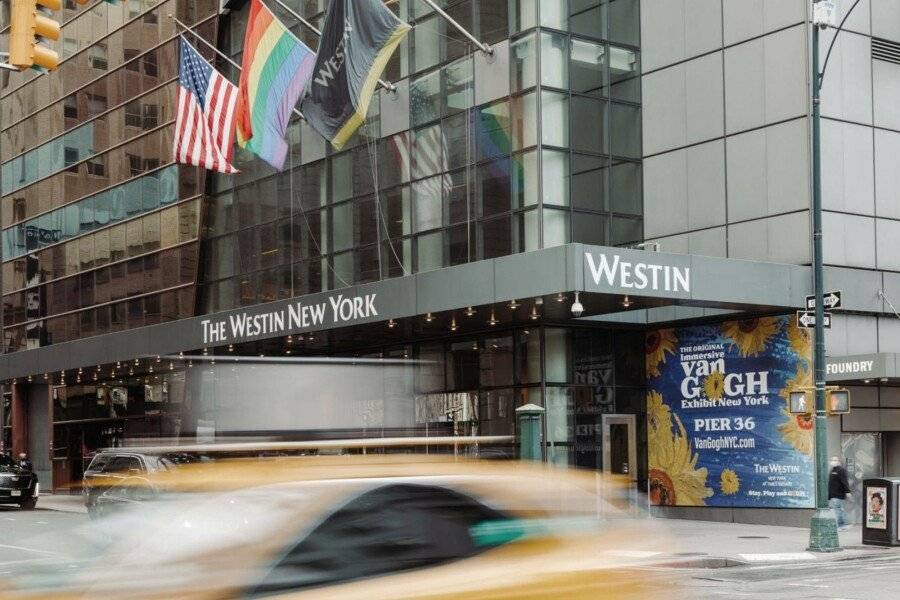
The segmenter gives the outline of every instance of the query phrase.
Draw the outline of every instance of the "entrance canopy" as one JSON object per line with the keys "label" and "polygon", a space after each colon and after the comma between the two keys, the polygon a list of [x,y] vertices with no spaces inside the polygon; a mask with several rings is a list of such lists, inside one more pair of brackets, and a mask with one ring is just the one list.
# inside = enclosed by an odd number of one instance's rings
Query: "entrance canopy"
{"label": "entrance canopy", "polygon": [[[317,331],[334,331],[387,322],[392,331],[397,322],[423,321],[453,328],[466,319],[479,319],[479,324],[571,320],[575,291],[584,308],[581,318],[607,318],[624,314],[636,317],[624,320],[635,323],[659,322],[660,308],[675,307],[697,317],[717,311],[736,311],[755,314],[783,312],[803,307],[811,286],[810,268],[803,266],[576,244],[567,245],[488,260],[263,304],[57,344],[0,357],[0,380],[111,363],[149,356],[195,352],[199,350],[289,336],[314,336]],[[380,328],[379,334],[388,334],[388,328]]]}

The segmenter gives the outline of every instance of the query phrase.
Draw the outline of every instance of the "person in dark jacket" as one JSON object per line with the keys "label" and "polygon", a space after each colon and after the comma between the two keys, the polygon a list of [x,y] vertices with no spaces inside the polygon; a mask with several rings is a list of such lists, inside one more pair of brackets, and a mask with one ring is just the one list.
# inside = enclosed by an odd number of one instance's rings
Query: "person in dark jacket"
{"label": "person in dark jacket", "polygon": [[847,528],[844,506],[845,500],[851,497],[851,493],[848,481],[848,475],[840,460],[837,456],[832,456],[830,463],[831,467],[828,482],[828,489],[829,505],[835,512],[839,529],[843,529]]}
{"label": "person in dark jacket", "polygon": [[21,470],[29,472],[33,472],[33,466],[31,462],[28,458],[26,452],[21,452],[18,456],[17,465]]}

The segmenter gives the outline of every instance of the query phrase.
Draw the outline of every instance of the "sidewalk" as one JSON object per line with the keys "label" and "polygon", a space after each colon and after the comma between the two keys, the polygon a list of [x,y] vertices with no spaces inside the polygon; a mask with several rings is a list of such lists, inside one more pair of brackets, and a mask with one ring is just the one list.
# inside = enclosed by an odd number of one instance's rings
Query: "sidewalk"
{"label": "sidewalk", "polygon": [[51,494],[42,492],[38,500],[37,505],[37,510],[50,510],[63,512],[82,513],[87,513],[84,503],[84,499],[81,494]]}
{"label": "sidewalk", "polygon": [[675,542],[677,550],[670,557],[669,566],[687,568],[714,568],[749,565],[794,564],[852,560],[856,559],[894,556],[900,559],[900,547],[886,547],[863,545],[861,539],[861,527],[857,525],[839,533],[842,551],[829,553],[807,552],[809,532],[806,528],[668,519],[653,519],[669,532]]}

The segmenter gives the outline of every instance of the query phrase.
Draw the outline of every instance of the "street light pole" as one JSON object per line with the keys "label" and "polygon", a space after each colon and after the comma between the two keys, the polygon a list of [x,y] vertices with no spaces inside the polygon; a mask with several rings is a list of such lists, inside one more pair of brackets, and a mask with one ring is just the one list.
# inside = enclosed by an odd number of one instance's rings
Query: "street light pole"
{"label": "street light pole", "polygon": [[825,389],[825,359],[823,290],[822,223],[820,133],[820,103],[821,77],[819,69],[819,24],[812,22],[812,70],[811,75],[812,99],[812,187],[814,286],[815,301],[814,366],[815,403],[816,408],[815,433],[816,480],[817,484],[816,504],[817,510],[811,519],[809,549],[816,551],[835,551],[840,549],[835,515],[828,509],[827,478],[827,419]]}
{"label": "street light pole", "polygon": [[809,550],[827,552],[840,550],[836,518],[828,506],[827,408],[826,401],[825,346],[824,333],[824,277],[822,239],[822,221],[820,97],[825,71],[835,42],[849,16],[860,2],[855,0],[835,30],[821,70],[819,66],[819,43],[820,29],[828,25],[816,18],[816,5],[821,0],[813,0],[811,80],[812,104],[812,174],[813,254],[815,309],[814,379],[816,415],[815,420],[815,452],[817,492],[816,497],[816,511],[811,519]]}

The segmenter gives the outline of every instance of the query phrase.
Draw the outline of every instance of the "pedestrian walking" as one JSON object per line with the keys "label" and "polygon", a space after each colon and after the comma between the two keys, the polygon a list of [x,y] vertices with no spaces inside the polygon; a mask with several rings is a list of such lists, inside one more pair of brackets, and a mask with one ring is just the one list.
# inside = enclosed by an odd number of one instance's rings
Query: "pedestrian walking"
{"label": "pedestrian walking", "polygon": [[851,492],[849,487],[847,471],[843,466],[838,456],[832,456],[830,463],[831,467],[828,480],[829,505],[835,512],[839,529],[845,529],[849,526],[846,521],[844,505],[845,501],[851,497]]}

